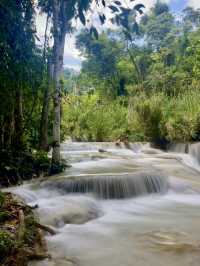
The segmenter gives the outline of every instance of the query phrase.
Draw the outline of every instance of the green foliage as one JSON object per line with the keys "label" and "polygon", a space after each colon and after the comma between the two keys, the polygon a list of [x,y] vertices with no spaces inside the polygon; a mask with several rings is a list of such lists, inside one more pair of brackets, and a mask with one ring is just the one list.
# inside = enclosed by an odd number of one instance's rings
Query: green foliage
{"label": "green foliage", "polygon": [[[30,251],[35,250],[36,246],[42,249],[41,236],[36,225],[37,221],[34,214],[33,210],[28,206],[23,203],[20,199],[18,200],[16,196],[14,196],[10,193],[4,193],[5,201],[4,206],[0,210],[0,228],[1,226],[0,235],[0,265],[27,265],[29,258]],[[19,225],[21,223],[18,213],[23,210],[24,217],[24,224],[21,229]]]}
{"label": "green foliage", "polygon": [[37,152],[31,151],[25,151],[21,152],[5,150],[0,150],[0,155],[1,159],[0,164],[0,185],[7,186],[12,184],[16,184],[20,183],[23,179],[27,180],[42,175],[48,175],[50,171],[51,165],[51,159],[49,158],[48,157],[46,152],[40,151],[35,151]]}
{"label": "green foliage", "polygon": [[31,211],[29,214],[25,216],[25,227],[24,238],[23,240],[25,244],[26,242],[26,245],[31,246],[32,246],[35,241],[38,232],[37,231],[36,223],[34,215]]}
{"label": "green foliage", "polygon": [[188,91],[181,95],[169,100],[167,103],[164,111],[165,121],[166,138],[172,141],[177,141],[181,142],[185,141],[198,140],[199,138],[199,123],[200,109],[199,105],[200,95],[199,89],[197,88],[192,91]]}
{"label": "green foliage", "polygon": [[62,172],[68,167],[70,167],[70,166],[67,162],[66,160],[62,159],[61,159],[58,165],[58,162],[57,164],[51,163],[51,167],[49,173],[51,175],[53,175],[58,174]]}
{"label": "green foliage", "polygon": [[48,172],[50,167],[50,158],[48,156],[47,152],[39,150],[40,151],[36,151],[34,154],[35,168],[38,169],[39,169],[45,172],[45,171]]}
{"label": "green foliage", "polygon": [[195,9],[189,6],[187,7],[186,7],[183,11],[184,31],[189,31],[199,27],[200,23],[200,9]]}
{"label": "green foliage", "polygon": [[9,212],[5,211],[0,211],[0,224],[6,221],[10,216]]}
{"label": "green foliage", "polygon": [[[120,27],[116,30],[104,32],[100,35],[98,40],[94,40],[87,32],[82,32],[77,39],[77,46],[82,52],[85,57],[81,74],[77,77],[79,92],[74,92],[75,97],[69,96],[70,101],[64,106],[63,125],[63,131],[66,135],[78,140],[103,141],[112,141],[118,139],[128,139],[134,141],[152,141],[157,142],[180,141],[192,141],[200,139],[200,110],[199,106],[200,98],[199,88],[200,84],[200,48],[199,11],[189,7],[182,11],[182,20],[177,20],[170,10],[167,4],[158,1],[148,14],[143,16],[139,25],[139,34],[133,34],[131,30],[124,32],[124,28]],[[127,21],[128,26],[135,21]],[[119,94],[121,88],[125,94]],[[119,95],[125,95],[122,99]],[[84,97],[82,92],[84,87]]]}
{"label": "green foliage", "polygon": [[[172,13],[167,4],[157,1],[154,7],[139,20],[139,28],[136,22],[136,14],[142,14],[144,6],[139,4],[124,8],[120,1],[110,1],[108,7],[112,13],[111,21],[116,24],[118,29],[103,31],[99,35],[93,24],[90,30],[82,31],[77,38],[76,45],[84,57],[81,73],[65,70],[60,84],[63,101],[61,136],[62,141],[69,136],[76,140],[101,141],[125,140],[138,141],[188,141],[200,139],[200,98],[199,94],[200,80],[200,35],[199,24],[200,10],[187,7],[182,13],[179,20]],[[8,1],[2,0],[0,6],[0,95],[1,99],[0,112],[0,184],[7,185],[19,183],[23,179],[28,179],[41,174],[58,173],[66,167],[66,163],[62,162],[57,165],[52,165],[46,152],[37,151],[43,124],[45,125],[45,149],[48,150],[48,135],[52,135],[53,119],[52,83],[50,58],[52,51],[41,51],[36,42],[34,4],[32,0],[14,1]],[[66,5],[66,1],[59,1],[58,23],[56,29],[53,8],[54,1],[39,0],[39,5],[54,23],[51,33],[60,40],[62,35],[60,29],[68,31],[72,30],[72,22],[74,17],[79,18],[83,25],[87,24],[86,13],[93,1],[71,1],[71,5]],[[104,0],[99,0],[95,12],[108,5]],[[99,14],[100,23],[105,24],[106,17],[103,13]],[[47,123],[42,123],[41,114],[45,114]],[[3,201],[0,193],[0,207]]]}
{"label": "green foliage", "polygon": [[0,190],[0,209],[2,207],[5,201],[5,196]]}
{"label": "green foliage", "polygon": [[68,103],[64,106],[63,127],[63,131],[65,132],[66,136],[70,136],[74,139],[78,140],[93,141],[111,141],[114,139],[116,140],[121,137],[125,134],[128,127],[127,122],[127,109],[123,98],[111,102],[99,97],[98,95],[93,95],[89,96],[85,96],[77,97],[71,97]]}
{"label": "green foliage", "polygon": [[145,93],[140,93],[135,96],[129,97],[129,100],[125,98],[114,100],[106,100],[96,95],[70,97],[70,102],[64,106],[63,129],[65,133],[65,137],[71,137],[75,140],[84,141],[112,141],[120,139],[134,141],[149,141],[158,142],[177,141],[181,142],[185,141],[198,140],[200,129],[200,94],[198,88],[191,92],[187,91],[177,96],[169,96],[164,93],[155,92],[150,96]]}
{"label": "green foliage", "polygon": [[[3,254],[5,258],[6,256],[6,255],[10,254],[11,250],[14,248],[15,244],[15,243],[10,234],[6,232],[1,231],[0,234],[0,254]],[[1,262],[1,257],[0,260]]]}
{"label": "green foliage", "polygon": [[175,141],[184,142],[194,140],[198,140],[199,136],[199,122],[200,110],[199,103],[200,97],[199,90],[197,89],[192,92],[185,92],[185,93],[175,97],[170,97],[163,93],[154,93],[151,97],[142,96],[136,97],[132,99],[132,114],[134,115],[138,132],[143,135],[145,140],[148,140],[156,142],[163,141]]}
{"label": "green foliage", "polygon": [[148,47],[152,49],[157,51],[161,48],[163,47],[170,46],[175,37],[175,31],[173,35],[172,33],[175,28],[175,20],[174,16],[170,13],[169,8],[167,5],[158,1],[155,5],[151,10],[149,14],[145,16],[141,22],[141,26],[144,36],[145,40],[147,43]]}
{"label": "green foliage", "polygon": [[83,55],[88,57],[88,60],[83,63],[83,67],[85,72],[92,76],[95,82],[95,78],[100,79],[112,90],[113,89],[119,95],[119,84],[120,80],[117,67],[117,64],[120,58],[123,53],[123,45],[119,42],[103,33],[99,36],[98,40],[92,38],[88,31],[84,31],[78,36],[76,44],[78,49],[80,49]]}
{"label": "green foliage", "polygon": [[35,38],[34,11],[33,1],[29,0],[17,1],[6,1],[2,0],[0,6],[0,82],[0,96],[3,100],[0,109],[0,149],[4,149],[9,150],[13,149],[20,150],[24,150],[30,143],[32,138],[32,132],[38,132],[38,128],[34,123],[37,119],[37,123],[41,111],[39,110],[41,103],[40,94],[42,90],[40,85],[42,74],[42,54],[40,50],[36,45]]}
{"label": "green foliage", "polygon": [[163,117],[162,111],[162,107],[164,104],[165,98],[160,96],[161,95],[153,95],[153,96],[149,98],[145,97],[139,97],[136,99],[134,99],[136,102],[133,106],[135,113],[136,118],[138,121],[139,126],[140,124],[140,129],[147,140],[151,141],[155,141],[159,140],[160,137],[161,139],[161,124]]}

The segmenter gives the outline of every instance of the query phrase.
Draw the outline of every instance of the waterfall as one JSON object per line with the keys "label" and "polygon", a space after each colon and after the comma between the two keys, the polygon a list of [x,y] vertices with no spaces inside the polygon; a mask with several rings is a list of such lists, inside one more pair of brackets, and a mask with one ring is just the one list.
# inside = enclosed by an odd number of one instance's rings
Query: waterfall
{"label": "waterfall", "polygon": [[168,148],[168,150],[173,152],[180,153],[185,153],[191,155],[200,165],[200,142],[196,142],[198,143],[172,143]]}
{"label": "waterfall", "polygon": [[107,175],[85,176],[70,178],[65,178],[60,180],[48,181],[42,185],[50,189],[57,189],[66,193],[92,193],[98,197],[104,199],[116,199],[136,197],[136,196],[149,194],[156,193],[163,193],[167,192],[168,188],[168,179],[164,176],[157,173],[133,173],[135,174],[113,175]]}
{"label": "waterfall", "polygon": [[172,143],[168,146],[168,150],[173,152],[180,153],[188,153],[189,147],[190,144],[186,143]]}
{"label": "waterfall", "polygon": [[196,143],[194,143],[189,145],[189,154],[195,158],[198,162],[200,165],[200,142]]}
{"label": "waterfall", "polygon": [[104,151],[108,150],[119,149],[119,150],[124,149],[129,149],[135,151],[133,152],[137,152],[144,148],[146,148],[150,147],[150,144],[145,142],[133,142],[135,143],[127,142],[128,143],[124,142],[69,142],[67,141],[61,145],[61,151],[64,152],[70,152],[68,153],[74,152],[78,152],[85,151],[83,152],[94,151],[98,151],[99,149],[106,150]]}
{"label": "waterfall", "polygon": [[[27,200],[30,206],[37,206],[37,213],[41,224],[52,226],[57,234],[46,237],[48,252],[52,257],[43,261],[32,261],[29,266],[82,265],[80,266],[127,266],[131,265],[140,266],[156,266],[160,260],[163,266],[199,266],[200,229],[199,225],[200,215],[200,181],[199,177],[200,170],[194,172],[194,162],[200,167],[195,158],[199,159],[200,144],[173,144],[169,152],[153,149],[150,144],[140,143],[93,143],[66,143],[61,146],[63,154],[73,162],[71,167],[59,175],[30,181],[23,185],[10,188],[6,190],[19,195]],[[98,156],[97,160],[93,160],[92,156]]]}

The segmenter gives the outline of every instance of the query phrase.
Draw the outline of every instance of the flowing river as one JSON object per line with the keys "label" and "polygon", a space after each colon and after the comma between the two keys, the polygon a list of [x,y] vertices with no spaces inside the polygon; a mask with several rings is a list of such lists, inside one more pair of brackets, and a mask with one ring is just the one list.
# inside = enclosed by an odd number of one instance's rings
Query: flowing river
{"label": "flowing river", "polygon": [[43,180],[39,180],[9,189],[13,192],[21,196],[31,205],[39,204],[38,213],[41,223],[54,227],[57,232],[55,236],[46,236],[49,252],[53,258],[38,262],[33,262],[30,266],[71,266],[75,265],[82,266],[200,266],[200,144],[187,144],[172,145],[167,153],[160,150],[151,148],[149,144],[136,143],[127,145],[110,143],[73,143],[69,142],[62,145],[62,156],[68,159],[72,166],[60,175]]}

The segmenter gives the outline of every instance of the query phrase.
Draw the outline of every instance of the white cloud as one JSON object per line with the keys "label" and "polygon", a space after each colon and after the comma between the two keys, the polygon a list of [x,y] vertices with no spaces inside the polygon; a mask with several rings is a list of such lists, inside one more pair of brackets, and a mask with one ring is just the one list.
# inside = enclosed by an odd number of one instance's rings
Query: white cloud
{"label": "white cloud", "polygon": [[72,56],[77,59],[80,59],[81,55],[80,57],[80,52],[76,49],[75,44],[75,36],[73,35],[67,35],[66,38],[65,50],[64,55],[66,56],[70,56],[68,55]]}
{"label": "white cloud", "polygon": [[188,0],[187,5],[190,6],[194,7],[195,8],[200,8],[200,0]]}

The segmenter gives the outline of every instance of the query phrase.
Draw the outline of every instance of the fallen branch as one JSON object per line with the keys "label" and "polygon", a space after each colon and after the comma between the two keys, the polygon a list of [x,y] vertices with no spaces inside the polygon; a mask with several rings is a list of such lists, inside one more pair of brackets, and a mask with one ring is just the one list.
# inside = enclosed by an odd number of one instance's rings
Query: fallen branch
{"label": "fallen branch", "polygon": [[40,260],[49,258],[50,260],[51,256],[50,255],[44,252],[40,253],[34,252],[36,251],[25,250],[25,253],[27,257],[31,260]]}
{"label": "fallen branch", "polygon": [[40,229],[49,233],[52,235],[58,234],[57,233],[54,229],[49,226],[40,224],[41,223],[35,223],[36,227],[40,228]]}

